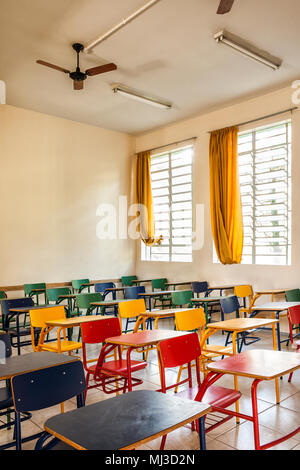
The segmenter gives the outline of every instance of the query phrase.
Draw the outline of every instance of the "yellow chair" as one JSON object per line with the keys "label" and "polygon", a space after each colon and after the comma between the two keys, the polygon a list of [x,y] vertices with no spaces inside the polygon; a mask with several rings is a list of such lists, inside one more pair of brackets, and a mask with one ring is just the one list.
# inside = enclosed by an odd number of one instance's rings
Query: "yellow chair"
{"label": "yellow chair", "polygon": [[[50,321],[61,320],[66,318],[65,310],[64,306],[56,306],[58,307],[45,308],[30,310],[31,335],[32,347],[35,352],[46,351],[56,352],[60,353],[67,352],[71,355],[73,350],[77,350],[82,348],[82,343],[67,340],[66,332],[66,328],[62,327],[59,327],[57,333],[57,341],[45,343],[45,338],[55,327],[46,325],[46,321]],[[35,344],[35,339],[34,328],[41,328],[37,347]],[[61,337],[61,331],[63,334],[63,340]]]}
{"label": "yellow chair", "polygon": [[[139,315],[146,312],[146,307],[144,299],[137,299],[135,300],[130,300],[123,302],[119,303],[119,319],[120,323],[121,331],[123,331],[122,326],[122,318],[127,320],[126,324],[126,328],[123,334],[130,333],[127,329],[130,319],[136,319],[135,325],[132,333],[136,333],[141,325],[143,325],[143,329],[145,329],[145,322],[138,320]],[[146,349],[142,348],[136,349],[136,352],[143,353],[143,358],[147,361],[149,350],[150,349],[156,348],[151,346]],[[122,351],[127,348],[122,347]]]}
{"label": "yellow chair", "polygon": [[[210,362],[215,358],[225,355],[233,355],[232,348],[220,345],[211,344],[203,343],[203,339],[206,327],[206,320],[205,313],[203,308],[197,308],[191,310],[179,312],[175,313],[175,325],[177,330],[182,331],[197,331],[199,335],[199,338],[201,346],[201,353],[199,360],[200,370],[206,375],[207,373],[206,364]],[[177,380],[180,381],[181,372],[185,368],[181,367],[179,371]]]}
{"label": "yellow chair", "polygon": [[[130,300],[122,302],[119,303],[119,318],[121,330],[123,331],[122,324],[122,319],[126,319],[126,327],[124,332],[127,333],[128,331],[128,324],[131,318],[132,319],[137,319],[141,313],[145,313],[146,312],[146,308],[144,299],[137,299],[135,300]],[[137,324],[136,322],[133,332],[136,332],[139,326],[138,322]]]}
{"label": "yellow chair", "polygon": [[[251,285],[238,285],[240,286],[235,286],[234,291],[234,293],[238,298],[243,299],[243,305],[239,310],[240,315],[241,313],[246,314],[246,316],[251,315],[251,308],[254,304],[255,300],[253,290]],[[247,298],[248,300],[248,308],[247,305]]]}

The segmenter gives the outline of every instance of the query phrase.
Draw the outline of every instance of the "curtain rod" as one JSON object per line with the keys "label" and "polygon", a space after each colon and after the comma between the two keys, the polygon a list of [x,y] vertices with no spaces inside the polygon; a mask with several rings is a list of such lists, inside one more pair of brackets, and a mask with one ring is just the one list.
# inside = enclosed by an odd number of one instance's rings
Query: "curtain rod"
{"label": "curtain rod", "polygon": [[[235,127],[238,127],[252,123],[262,120],[277,116],[278,115],[284,114],[288,112],[291,112],[298,109],[298,107],[295,107],[291,108],[278,112],[268,115],[262,116],[262,117],[251,120],[237,124],[236,123]],[[215,131],[210,131],[207,133],[211,133]],[[233,125],[232,127],[234,127]]]}
{"label": "curtain rod", "polygon": [[[142,152],[149,152],[168,147],[172,145],[176,145],[181,143],[186,142],[190,140],[195,140],[199,137],[192,137],[180,141],[174,142],[160,146],[155,148],[145,150]],[[139,153],[141,152],[136,152]]]}

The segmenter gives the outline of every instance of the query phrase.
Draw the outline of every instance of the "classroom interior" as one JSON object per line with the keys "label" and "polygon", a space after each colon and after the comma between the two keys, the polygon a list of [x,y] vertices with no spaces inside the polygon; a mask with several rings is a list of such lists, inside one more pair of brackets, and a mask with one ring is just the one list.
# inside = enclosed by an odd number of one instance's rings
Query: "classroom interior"
{"label": "classroom interior", "polygon": [[[300,255],[300,165],[297,156],[300,151],[300,71],[298,46],[300,6],[298,0],[243,0],[51,0],[11,0],[2,5],[0,19],[1,59],[0,82],[0,192],[1,198],[0,269],[0,450],[96,450],[177,451],[300,450],[300,289],[298,259]],[[181,381],[178,389],[167,387]]]}

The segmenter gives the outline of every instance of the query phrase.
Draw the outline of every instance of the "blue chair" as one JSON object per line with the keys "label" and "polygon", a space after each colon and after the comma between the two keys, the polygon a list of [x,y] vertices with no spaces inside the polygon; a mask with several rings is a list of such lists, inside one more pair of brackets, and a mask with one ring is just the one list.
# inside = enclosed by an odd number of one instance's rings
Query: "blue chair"
{"label": "blue chair", "polygon": [[[29,412],[40,410],[62,403],[77,395],[77,408],[84,406],[84,392],[86,387],[84,371],[82,362],[79,360],[73,362],[34,371],[14,376],[11,381],[13,398],[15,409],[15,421],[16,449],[21,450],[22,443],[21,434],[21,426],[20,413]],[[73,449],[55,438],[46,444],[46,440],[54,437],[46,432],[42,432],[36,444],[35,450],[60,450]]]}
{"label": "blue chair", "polygon": [[[12,426],[15,425],[15,420],[11,420],[11,415],[14,411],[13,397],[12,396],[10,381],[7,379],[5,387],[0,388],[0,418],[6,416],[7,421],[6,423],[0,422],[0,430],[5,429],[11,429]],[[11,343],[9,334],[5,333],[0,333],[0,359],[4,359],[11,357],[12,353]],[[31,418],[31,414],[25,412],[20,419],[22,422]],[[0,447],[1,451],[2,449],[10,447],[15,444],[11,443]]]}
{"label": "blue chair", "polygon": [[200,293],[201,295],[202,296],[207,297],[208,295],[208,282],[204,281],[205,282],[192,282],[192,290],[195,295],[196,293],[198,298]]}
{"label": "blue chair", "polygon": [[[1,301],[2,311],[2,323],[4,331],[10,334],[11,340],[11,345],[18,348],[18,353],[20,354],[20,346],[30,345],[32,341],[20,341],[20,337],[31,335],[30,325],[27,325],[20,327],[20,314],[16,314],[9,311],[13,308],[25,307],[29,307],[34,306],[34,300],[30,297],[24,297],[26,298],[10,299],[5,299]],[[12,323],[15,319],[16,323],[13,327]],[[15,337],[16,339],[16,343],[12,342]]]}
{"label": "blue chair", "polygon": [[[239,311],[240,307],[237,295],[222,299],[220,302],[221,306],[221,311],[222,321],[224,321],[224,315],[229,314],[235,313],[237,319],[240,317]],[[237,335],[237,349],[239,354],[242,350],[242,346],[246,344],[246,338],[251,339],[253,338],[253,341],[247,344],[251,344],[260,340],[260,338],[248,336],[251,333],[243,332]],[[227,338],[226,336],[225,346],[226,346],[233,341],[230,341],[231,332],[227,332]]]}
{"label": "blue chair", "polygon": [[135,286],[133,287],[126,287],[124,291],[124,295],[125,299],[130,300],[139,299],[145,297],[138,295],[144,293],[145,293],[145,287],[143,286]]}
{"label": "blue chair", "polygon": [[[98,283],[94,285],[94,288],[95,292],[99,292],[103,294],[104,298],[105,299],[107,295],[109,295],[110,292],[106,292],[107,289],[111,288],[115,288],[117,286],[112,282],[108,282],[104,283]],[[114,301],[116,298],[116,292],[112,292],[112,297]]]}

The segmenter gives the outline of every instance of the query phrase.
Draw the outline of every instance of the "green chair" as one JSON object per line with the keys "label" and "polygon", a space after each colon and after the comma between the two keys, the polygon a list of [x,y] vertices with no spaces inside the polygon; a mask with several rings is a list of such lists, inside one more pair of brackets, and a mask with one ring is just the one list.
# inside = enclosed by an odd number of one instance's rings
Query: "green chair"
{"label": "green chair", "polygon": [[90,286],[85,286],[82,284],[86,284],[90,283],[90,280],[88,279],[81,279],[77,280],[72,280],[72,287],[74,294],[77,290],[78,294],[85,289],[88,289],[88,292],[90,292]]}
{"label": "green chair", "polygon": [[298,288],[296,289],[294,289],[286,291],[285,295],[286,299],[286,301],[291,302],[296,302],[300,301],[300,289]]}
{"label": "green chair", "polygon": [[[93,306],[89,305],[93,302],[99,302],[104,300],[104,298],[103,294],[102,294],[98,292],[94,293],[88,293],[78,294],[76,297],[76,302],[78,309],[82,309],[86,310],[86,315],[87,315],[91,314],[93,310],[98,307]],[[102,314],[104,312],[104,308],[102,307],[100,308]]]}
{"label": "green chair", "polygon": [[131,286],[129,287],[133,286],[132,281],[139,279],[136,277],[138,276],[133,275],[135,276],[122,276],[121,279],[123,288],[125,286]]}
{"label": "green chair", "polygon": [[[172,305],[172,299],[170,295],[163,295],[154,299],[154,308],[156,308],[158,302],[158,306],[162,308],[166,307],[170,308]],[[163,291],[167,290],[166,283],[167,285],[168,280],[165,278],[162,278],[158,279],[153,279],[152,282],[152,290],[153,292],[158,291]]]}
{"label": "green chair", "polygon": [[174,308],[178,307],[181,308],[185,306],[187,306],[187,308],[191,308],[192,304],[191,299],[192,299],[194,295],[192,291],[175,291],[171,293],[172,300],[172,304]]}
{"label": "green chair", "polygon": [[29,297],[33,298],[36,297],[36,302],[35,300],[36,305],[39,305],[39,295],[43,294],[45,298],[45,305],[46,303],[46,284],[44,283],[36,283],[32,284],[24,284],[24,291],[25,297]]}

